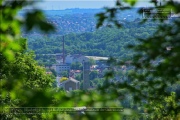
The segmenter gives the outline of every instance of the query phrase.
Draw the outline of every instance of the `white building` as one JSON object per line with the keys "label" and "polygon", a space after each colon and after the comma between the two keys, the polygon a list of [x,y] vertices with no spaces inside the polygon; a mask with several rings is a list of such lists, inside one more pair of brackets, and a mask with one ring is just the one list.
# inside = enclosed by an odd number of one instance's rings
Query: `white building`
{"label": "white building", "polygon": [[73,63],[73,56],[71,55],[67,55],[65,59],[65,63],[69,64]]}
{"label": "white building", "polygon": [[70,66],[67,64],[55,64],[51,67],[56,71],[57,75],[59,75],[64,71],[65,71],[69,72],[70,70]]}
{"label": "white building", "polygon": [[102,61],[102,60],[106,61],[110,58],[109,57],[105,57],[95,56],[84,56],[90,59],[92,59],[96,61]]}
{"label": "white building", "polygon": [[89,58],[85,56],[77,54],[73,54],[75,55],[67,55],[65,59],[65,63],[70,64],[77,62],[83,63],[81,62],[85,61],[87,62],[88,60],[89,62]]}

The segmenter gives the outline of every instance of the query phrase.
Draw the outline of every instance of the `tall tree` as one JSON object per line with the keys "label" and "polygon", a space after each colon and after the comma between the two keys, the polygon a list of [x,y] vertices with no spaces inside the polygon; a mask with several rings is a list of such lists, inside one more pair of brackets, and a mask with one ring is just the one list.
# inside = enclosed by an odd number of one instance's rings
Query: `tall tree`
{"label": "tall tree", "polygon": [[[176,14],[180,12],[179,6],[180,6],[179,2],[173,0],[169,1],[163,1],[163,5],[158,6],[157,1],[153,1],[156,7],[152,8],[146,8],[146,11],[150,11],[147,15],[152,21],[156,22],[160,22],[157,31],[153,35],[146,38],[142,38],[138,40],[140,44],[136,45],[130,45],[129,47],[133,49],[136,53],[132,61],[131,65],[135,67],[134,71],[129,75],[131,82],[127,83],[113,84],[114,87],[119,88],[119,87],[127,89],[133,96],[134,100],[138,101],[147,105],[148,113],[154,115],[152,119],[178,119],[180,109],[179,102],[179,94],[177,91],[180,87],[176,87],[176,90],[172,90],[179,82],[180,67],[180,63],[178,59],[180,55],[179,31],[180,23],[179,19],[173,19],[175,18],[168,19],[169,13],[173,11]],[[119,1],[116,2],[116,7],[112,8],[106,8],[106,12],[101,13],[97,15],[99,17],[99,21],[97,27],[101,26],[105,22],[112,22],[115,26],[120,27],[122,26],[118,19],[116,15],[123,9],[129,9],[129,7],[123,7],[123,4]],[[133,6],[136,2],[136,0],[126,1]],[[165,19],[156,19],[157,15]],[[157,14],[151,13],[152,9],[158,13]],[[142,22],[148,21],[150,20],[145,18]],[[139,12],[142,13],[144,9],[140,9]],[[165,11],[163,12],[157,12],[158,11]]]}

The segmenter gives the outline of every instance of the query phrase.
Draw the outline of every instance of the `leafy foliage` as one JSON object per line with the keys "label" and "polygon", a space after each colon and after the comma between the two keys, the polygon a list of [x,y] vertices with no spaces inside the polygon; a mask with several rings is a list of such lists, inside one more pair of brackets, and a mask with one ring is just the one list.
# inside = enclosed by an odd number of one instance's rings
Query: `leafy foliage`
{"label": "leafy foliage", "polygon": [[[118,89],[119,87],[127,89],[133,96],[134,100],[148,105],[149,113],[157,114],[153,118],[168,119],[173,118],[173,119],[177,118],[179,109],[179,96],[175,97],[174,93],[171,95],[173,85],[177,84],[179,81],[179,77],[180,65],[178,60],[179,56],[179,36],[178,29],[180,25],[179,19],[172,20],[168,20],[172,22],[163,22],[166,20],[160,20],[161,23],[158,28],[157,32],[151,36],[147,38],[143,39],[139,39],[140,44],[136,45],[130,45],[130,49],[131,48],[136,51],[136,53],[132,60],[132,65],[135,69],[129,75],[130,82],[121,83],[117,85],[111,84]],[[172,1],[166,2],[163,6],[153,9],[161,9],[166,10],[170,5],[176,14],[180,12],[178,7],[179,3]],[[116,17],[113,16],[107,16],[112,19]],[[159,111],[154,111],[155,108]],[[151,19],[156,21],[158,19]],[[125,64],[123,63],[117,63],[120,64]]]}
{"label": "leafy foliage", "polygon": [[68,80],[68,78],[66,77],[62,77],[60,80],[60,82],[62,82]]}
{"label": "leafy foliage", "polygon": [[[54,113],[52,112],[45,114],[39,114],[38,111],[31,111],[30,114],[21,107],[26,107],[24,108],[31,107],[60,107],[64,106],[69,107],[80,106],[84,105],[85,106],[99,106],[103,105],[103,101],[106,100],[106,106],[117,106],[117,104],[107,96],[103,96],[103,97],[92,91],[92,92],[83,91],[68,93],[58,89],[52,88],[52,80],[50,76],[45,74],[45,69],[37,65],[37,64],[34,60],[33,54],[25,51],[26,42],[23,38],[23,42],[15,43],[16,38],[20,36],[20,32],[12,34],[8,31],[4,30],[5,33],[1,40],[1,50],[0,63],[1,67],[0,69],[1,91],[0,90],[1,109],[0,110],[2,119],[51,119],[70,118],[67,116],[62,117],[65,115],[58,112],[60,111]],[[20,27],[25,23],[29,23],[30,19],[32,23],[28,27],[27,25],[27,30],[31,30],[32,26],[36,25],[43,29],[48,30],[44,27],[45,23],[41,21],[43,18],[41,12],[33,12],[26,15],[27,19],[21,24],[16,25],[18,26],[13,26],[8,23],[4,22],[2,23],[1,30],[3,29],[2,26],[8,25],[14,29],[20,30]],[[1,9],[4,13],[3,17],[4,16],[8,16],[9,12],[11,16],[10,18],[2,17],[11,23],[13,21],[20,21],[15,19],[16,12],[23,6],[27,4],[27,1],[19,2],[25,4],[17,4],[20,3],[16,1],[12,1],[8,2],[4,1],[1,4]],[[100,119],[103,114],[99,112],[95,113],[96,116],[90,112],[85,116],[78,115],[77,112],[70,117],[77,118],[83,118],[85,119],[98,117],[98,115]],[[8,39],[6,39],[9,34],[12,37],[9,43],[11,43],[13,47],[18,46],[17,49],[13,49],[9,46],[5,46],[5,43],[8,43]],[[103,117],[108,117],[108,115],[112,115],[116,118],[118,118],[119,113],[114,114],[110,113]],[[16,114],[13,110],[15,111],[17,106],[19,114]],[[95,102],[96,100],[99,101],[100,105],[96,105]],[[8,54],[4,51],[11,51],[12,54]],[[4,12],[5,9],[8,9],[8,12]],[[37,18],[32,17],[33,13]],[[7,107],[11,107],[11,109],[7,109]],[[91,97],[89,96],[93,96],[93,100]]]}
{"label": "leafy foliage", "polygon": [[[37,63],[32,59],[32,55],[27,55],[30,53],[25,53],[22,49],[25,43],[21,44],[15,41],[20,39],[20,33],[15,30],[20,28],[20,21],[16,19],[15,14],[21,7],[27,4],[27,2],[9,1],[11,2],[1,1],[1,11],[5,17],[2,18],[3,22],[0,28],[1,32],[4,32],[1,38],[0,45],[1,49],[0,60],[1,69],[0,67],[1,92],[0,99],[2,104],[1,111],[1,118],[6,119],[60,119],[63,117],[69,119],[69,116],[66,116],[66,113],[52,112],[49,114],[37,114],[37,110],[32,114],[5,114],[3,108],[8,107],[32,107],[36,106],[53,107],[60,107],[64,106],[69,107],[79,106],[96,107],[118,107],[122,105],[119,103],[128,100],[132,104],[126,104],[127,106],[138,107],[139,112],[144,113],[148,113],[143,119],[148,116],[148,119],[174,119],[179,117],[179,100],[178,89],[171,88],[177,83],[179,84],[179,68],[180,64],[178,60],[179,56],[179,34],[178,29],[180,25],[179,20],[173,20],[171,24],[163,23],[163,27],[160,26],[156,34],[150,38],[144,39],[140,39],[140,43],[132,48],[137,52],[131,63],[135,71],[131,71],[129,77],[129,82],[120,83],[110,82],[108,78],[111,78],[114,74],[111,68],[104,81],[102,86],[100,86],[98,90],[66,92],[58,89],[50,88],[51,84],[50,76],[45,75],[45,71],[41,67],[37,66]],[[136,117],[136,113],[129,109],[124,109],[124,112],[88,112],[84,115],[76,113],[69,113],[72,118],[77,119],[130,119]],[[114,19],[117,9],[121,9],[121,2],[116,2],[117,8],[106,8],[108,13],[104,18],[99,20],[103,22],[106,19],[115,23],[118,20]],[[38,22],[43,18],[39,12],[35,12],[35,15],[40,16],[33,22],[36,22],[27,28],[31,29],[32,25],[37,25],[41,28],[47,28],[42,26],[45,22]],[[180,13],[179,4],[171,1],[164,5],[165,8],[171,6],[176,13]],[[136,2],[126,1],[133,5]],[[133,105],[137,101],[142,104]],[[167,47],[171,47],[171,50],[167,51]],[[104,13],[102,13],[100,17],[104,17]],[[144,104],[147,104],[146,109],[144,108]],[[131,100],[128,95],[129,95],[133,98]],[[154,62],[158,62],[158,64],[153,64]],[[30,19],[35,19],[31,16]],[[15,24],[10,25],[11,22]],[[13,31],[6,31],[9,29]],[[22,113],[24,111],[18,111]]]}
{"label": "leafy foliage", "polygon": [[[24,39],[21,38],[20,33],[20,27],[23,23],[29,30],[33,27],[31,26],[40,25],[40,29],[45,30],[43,31],[48,31],[53,29],[53,26],[46,22],[45,21],[44,17],[41,12],[40,10],[35,10],[31,13],[26,13],[27,16],[24,19],[26,20],[23,20],[18,17],[17,16],[17,12],[23,7],[28,5],[32,5],[34,3],[33,1],[29,2],[25,1],[27,0],[17,1],[3,1],[1,0],[0,3],[1,21],[1,25],[0,29],[1,33],[0,47],[0,51],[3,56],[5,56],[5,58],[9,60],[13,60],[14,58],[14,52],[18,51],[22,49],[21,43],[24,43]],[[37,19],[37,20],[33,22],[32,19],[32,17]],[[43,28],[43,26],[48,26],[45,28]],[[38,24],[37,22],[38,20]]]}

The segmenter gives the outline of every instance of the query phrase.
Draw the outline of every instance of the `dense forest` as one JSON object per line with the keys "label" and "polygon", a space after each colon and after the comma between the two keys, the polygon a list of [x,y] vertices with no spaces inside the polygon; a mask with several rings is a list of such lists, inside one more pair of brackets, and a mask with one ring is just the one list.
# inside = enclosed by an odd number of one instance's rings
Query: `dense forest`
{"label": "dense forest", "polygon": [[[114,57],[124,59],[128,59],[132,58],[133,54],[133,52],[126,47],[129,45],[133,45],[137,44],[136,38],[146,38],[151,35],[155,32],[157,27],[157,23],[152,22],[148,22],[145,24],[140,24],[140,19],[137,19],[132,22],[125,21],[122,23],[124,27],[122,29],[118,29],[115,27],[102,27],[102,28],[92,32],[87,32],[76,34],[78,33],[73,33],[65,35],[64,40],[65,38],[65,53],[68,54],[80,54],[90,56],[97,56]],[[26,37],[28,40],[28,47],[35,52],[37,60],[40,60],[45,62],[49,61],[52,63],[55,61],[52,56],[48,56],[44,57],[45,56],[41,54],[52,54],[61,53],[62,51],[62,36],[58,35],[48,35],[50,36],[42,35],[41,36],[27,35]]]}

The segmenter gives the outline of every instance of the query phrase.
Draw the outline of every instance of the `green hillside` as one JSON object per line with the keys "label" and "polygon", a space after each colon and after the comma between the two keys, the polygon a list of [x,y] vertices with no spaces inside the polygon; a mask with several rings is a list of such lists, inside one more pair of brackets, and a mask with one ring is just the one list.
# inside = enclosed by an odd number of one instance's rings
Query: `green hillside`
{"label": "green hillside", "polygon": [[[91,56],[107,56],[107,57],[111,56],[124,59],[127,58],[131,58],[133,54],[133,51],[127,50],[127,45],[132,44],[137,44],[136,38],[143,38],[147,37],[151,35],[155,32],[156,28],[156,23],[148,22],[142,26],[139,22],[139,20],[135,20],[134,22],[123,22],[124,26],[122,29],[118,29],[114,27],[103,27],[93,32],[87,32],[79,34],[72,33],[70,34],[65,35],[65,53],[68,54],[81,54]],[[62,51],[62,36],[58,35],[47,36],[47,35],[36,36],[32,35],[28,35],[28,48],[36,52],[37,58],[38,59],[42,59],[41,54],[50,54],[61,53]]]}

